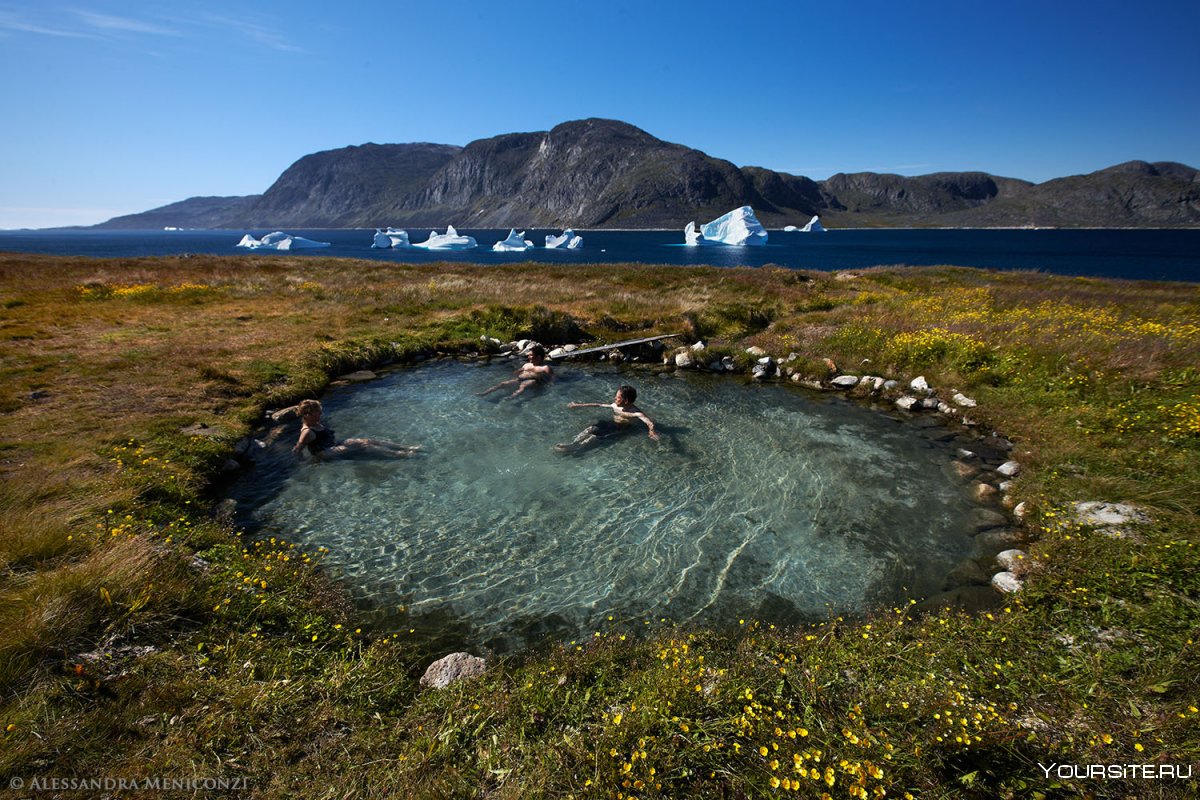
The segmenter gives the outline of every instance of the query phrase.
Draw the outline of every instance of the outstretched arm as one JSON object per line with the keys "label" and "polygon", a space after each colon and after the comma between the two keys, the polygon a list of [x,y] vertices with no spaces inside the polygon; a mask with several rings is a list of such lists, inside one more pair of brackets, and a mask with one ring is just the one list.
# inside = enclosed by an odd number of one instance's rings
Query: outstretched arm
{"label": "outstretched arm", "polygon": [[611,408],[611,405],[606,403],[581,403],[572,401],[567,404],[567,408],[596,407],[602,407]]}
{"label": "outstretched arm", "polygon": [[645,423],[648,428],[648,436],[653,440],[658,441],[660,437],[655,428],[655,426],[652,420],[642,412],[638,412],[635,416],[643,422]]}

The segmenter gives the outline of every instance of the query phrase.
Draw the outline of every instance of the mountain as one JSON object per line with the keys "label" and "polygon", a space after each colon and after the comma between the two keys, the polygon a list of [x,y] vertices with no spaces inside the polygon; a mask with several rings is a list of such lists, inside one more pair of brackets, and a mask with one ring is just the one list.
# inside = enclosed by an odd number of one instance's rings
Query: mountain
{"label": "mountain", "polygon": [[193,228],[218,228],[223,227],[257,199],[258,195],[246,196],[214,197],[194,197],[144,212],[116,217],[91,227],[105,229],[142,230],[168,227]]}
{"label": "mountain", "polygon": [[753,166],[741,167],[685,146],[663,141],[631,125],[614,120],[588,119],[564,123],[546,132],[504,134],[459,147],[435,144],[367,144],[310,154],[293,163],[262,195],[240,198],[196,198],[102,223],[101,228],[221,227],[228,228],[380,227],[384,226],[488,228],[523,227],[629,228],[682,227],[690,220],[704,222],[741,205],[751,205],[766,226],[795,224],[817,214],[834,227],[889,226],[1200,226],[1200,181],[1194,168],[1170,162],[1130,162],[1085,175],[1055,179],[1039,184],[977,172],[938,173],[913,177],[872,173],[836,174],[823,182]]}

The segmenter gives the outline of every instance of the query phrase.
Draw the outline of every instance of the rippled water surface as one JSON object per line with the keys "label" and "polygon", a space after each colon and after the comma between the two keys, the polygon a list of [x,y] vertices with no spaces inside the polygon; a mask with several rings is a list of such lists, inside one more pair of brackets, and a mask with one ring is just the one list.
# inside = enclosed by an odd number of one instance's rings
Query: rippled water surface
{"label": "rippled water surface", "polygon": [[[608,618],[722,624],[745,616],[790,623],[938,591],[949,569],[972,550],[966,520],[973,508],[963,483],[949,472],[953,452],[916,435],[910,427],[844,401],[713,377],[679,377],[565,365],[556,384],[513,400],[473,395],[511,373],[513,363],[482,366],[443,362],[391,374],[369,384],[336,390],[325,398],[326,421],[340,437],[371,436],[424,445],[426,453],[414,459],[354,459],[298,464],[286,454],[298,431],[294,424],[235,490],[241,520],[258,533],[331,549],[328,564],[363,605],[386,620],[406,608],[407,622],[501,650],[519,648],[548,633],[567,639],[592,632]],[[581,454],[559,455],[551,449],[605,414],[603,409],[567,409],[567,401],[608,402],[622,382],[639,388],[638,405],[655,420],[664,436],[655,444],[642,425]]]}

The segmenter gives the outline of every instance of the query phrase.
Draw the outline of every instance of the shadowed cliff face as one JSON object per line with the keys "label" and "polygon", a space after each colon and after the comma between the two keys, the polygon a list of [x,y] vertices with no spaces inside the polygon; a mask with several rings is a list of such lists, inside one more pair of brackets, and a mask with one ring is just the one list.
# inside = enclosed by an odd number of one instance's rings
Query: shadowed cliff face
{"label": "shadowed cliff face", "polygon": [[871,173],[837,174],[822,182],[757,167],[741,167],[682,145],[665,142],[627,123],[597,118],[563,123],[548,132],[512,133],[472,142],[465,147],[433,144],[368,144],[311,154],[294,163],[262,196],[243,198],[195,198],[140,214],[115,219],[96,227],[380,227],[384,226],[492,228],[523,227],[681,228],[689,221],[705,222],[737,207],[749,204],[768,227],[803,223],[816,214],[835,226],[1180,226],[1200,224],[1200,181],[1194,168],[1170,162],[1129,162],[1092,173],[1038,184],[976,172],[942,173],[911,177]]}

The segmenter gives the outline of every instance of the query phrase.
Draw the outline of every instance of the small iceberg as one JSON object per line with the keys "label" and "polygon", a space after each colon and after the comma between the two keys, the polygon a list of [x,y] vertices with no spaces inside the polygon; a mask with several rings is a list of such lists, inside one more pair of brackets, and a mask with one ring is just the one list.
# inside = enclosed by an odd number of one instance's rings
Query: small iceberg
{"label": "small iceberg", "polygon": [[386,230],[376,229],[372,246],[373,249],[405,248],[410,246],[409,238],[407,231],[388,227]]}
{"label": "small iceberg", "polygon": [[801,232],[825,232],[826,230],[820,222],[819,220],[819,216],[814,215],[806,225],[801,230]]}
{"label": "small iceberg", "polygon": [[264,235],[260,240],[247,233],[236,246],[251,249],[268,249],[282,251],[288,251],[292,250],[329,247],[331,243],[315,241],[277,231]]}
{"label": "small iceberg", "polygon": [[414,243],[410,246],[428,249],[464,250],[475,248],[477,244],[475,238],[468,236],[460,236],[452,225],[447,227],[446,234],[439,234],[435,231],[431,231],[429,237],[425,242]]}
{"label": "small iceberg", "polygon": [[510,233],[505,240],[497,242],[493,245],[493,251],[504,252],[522,252],[533,247],[533,242],[528,240],[524,239],[524,231],[518,234],[514,229],[510,229]]}
{"label": "small iceberg", "polygon": [[548,249],[579,249],[583,246],[583,241],[582,237],[575,235],[572,229],[565,229],[560,236],[548,235],[545,238],[545,247]]}
{"label": "small iceberg", "polygon": [[704,225],[698,231],[693,221],[685,229],[685,243],[690,246],[713,244],[721,244],[735,246],[743,246],[747,245],[758,246],[766,244],[768,239],[768,233],[755,216],[751,206],[744,206],[727,213]]}

